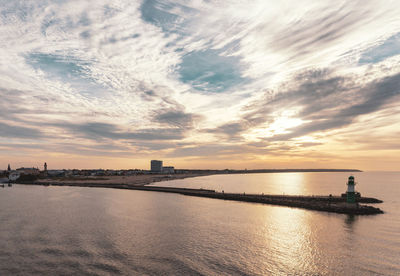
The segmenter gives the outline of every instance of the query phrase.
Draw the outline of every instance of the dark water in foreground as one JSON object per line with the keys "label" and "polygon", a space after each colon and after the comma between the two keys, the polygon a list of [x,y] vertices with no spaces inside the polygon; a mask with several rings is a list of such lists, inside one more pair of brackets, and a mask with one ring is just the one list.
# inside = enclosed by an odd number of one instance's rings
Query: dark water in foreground
{"label": "dark water in foreground", "polygon": [[[386,212],[382,215],[357,217],[276,206],[218,200],[152,192],[72,187],[50,187],[15,185],[10,188],[0,188],[0,275],[158,275],[163,274],[186,275],[192,274],[223,275],[400,275],[400,173],[357,173],[356,180],[360,183],[356,187],[362,194],[383,199],[384,203],[378,206]],[[204,177],[166,182],[162,185],[199,187],[238,192],[259,192],[279,194],[338,194],[344,190],[347,173],[291,173],[283,174],[225,175]]]}

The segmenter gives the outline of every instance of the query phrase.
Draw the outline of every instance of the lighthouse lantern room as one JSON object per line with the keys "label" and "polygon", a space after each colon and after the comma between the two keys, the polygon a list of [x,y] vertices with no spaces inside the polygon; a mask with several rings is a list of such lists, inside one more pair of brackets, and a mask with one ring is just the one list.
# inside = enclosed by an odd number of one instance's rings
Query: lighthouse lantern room
{"label": "lighthouse lantern room", "polygon": [[355,185],[354,176],[350,176],[348,179],[347,186],[347,194],[346,192],[347,203],[355,203]]}

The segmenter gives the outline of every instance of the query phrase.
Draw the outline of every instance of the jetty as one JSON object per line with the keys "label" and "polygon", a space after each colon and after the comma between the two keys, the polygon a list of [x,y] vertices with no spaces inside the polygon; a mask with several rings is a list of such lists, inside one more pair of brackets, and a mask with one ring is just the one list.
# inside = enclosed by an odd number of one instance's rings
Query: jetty
{"label": "jetty", "polygon": [[135,187],[136,190],[152,191],[172,193],[176,193],[188,196],[193,196],[235,201],[250,202],[283,206],[299,208],[345,214],[364,215],[380,214],[384,212],[380,209],[372,206],[363,205],[359,203],[381,203],[382,201],[376,198],[362,197],[358,198],[355,204],[351,204],[347,203],[345,198],[338,196],[308,196],[286,195],[274,195],[235,193],[231,193],[217,192],[214,190],[164,187],[154,186]]}
{"label": "jetty", "polygon": [[313,210],[345,214],[362,215],[380,214],[384,212],[380,209],[372,206],[365,205],[359,203],[381,203],[382,201],[378,199],[369,197],[356,197],[354,203],[348,203],[346,197],[340,196],[312,196],[290,195],[246,194],[248,193],[234,193],[216,192],[215,190],[205,189],[178,188],[174,187],[148,186],[138,186],[126,184],[92,183],[80,183],[40,182],[35,183],[25,183],[23,184],[54,186],[73,186],[99,188],[109,188],[133,190],[172,193],[188,196],[192,196],[226,200],[257,203],[283,206]]}

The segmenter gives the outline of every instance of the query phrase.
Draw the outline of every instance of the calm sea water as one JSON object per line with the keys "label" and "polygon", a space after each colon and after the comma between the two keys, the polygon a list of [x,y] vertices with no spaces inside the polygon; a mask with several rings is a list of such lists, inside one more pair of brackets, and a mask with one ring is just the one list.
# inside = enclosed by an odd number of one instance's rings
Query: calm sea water
{"label": "calm sea water", "polygon": [[[364,173],[355,174],[358,183],[356,187],[363,195],[377,197],[385,201],[378,206],[386,212],[382,215],[357,217],[276,206],[191,197],[181,195],[151,192],[93,188],[67,187],[50,187],[15,185],[10,188],[0,188],[0,275],[220,275],[400,275],[400,173]],[[260,192],[278,194],[339,194],[345,190],[345,183],[348,173],[287,173],[282,174],[226,175],[211,176],[158,183],[169,186],[209,188],[235,192]]]}

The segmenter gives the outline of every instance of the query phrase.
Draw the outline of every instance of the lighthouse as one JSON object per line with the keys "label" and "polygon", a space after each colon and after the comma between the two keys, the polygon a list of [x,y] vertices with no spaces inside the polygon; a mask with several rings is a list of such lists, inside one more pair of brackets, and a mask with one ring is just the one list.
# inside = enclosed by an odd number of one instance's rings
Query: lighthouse
{"label": "lighthouse", "polygon": [[346,198],[347,203],[355,203],[355,185],[354,176],[350,176],[348,179],[347,186]]}

